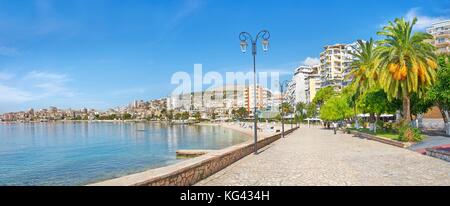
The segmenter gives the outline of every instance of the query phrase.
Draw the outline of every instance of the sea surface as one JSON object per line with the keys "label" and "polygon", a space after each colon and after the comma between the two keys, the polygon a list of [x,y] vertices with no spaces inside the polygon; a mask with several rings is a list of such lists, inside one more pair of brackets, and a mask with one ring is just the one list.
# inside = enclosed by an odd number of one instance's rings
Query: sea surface
{"label": "sea surface", "polygon": [[172,164],[184,160],[176,158],[176,151],[180,149],[220,149],[246,141],[247,137],[239,132],[216,126],[190,125],[170,125],[163,123],[88,122],[58,122],[54,123],[0,123],[0,185],[83,185]]}

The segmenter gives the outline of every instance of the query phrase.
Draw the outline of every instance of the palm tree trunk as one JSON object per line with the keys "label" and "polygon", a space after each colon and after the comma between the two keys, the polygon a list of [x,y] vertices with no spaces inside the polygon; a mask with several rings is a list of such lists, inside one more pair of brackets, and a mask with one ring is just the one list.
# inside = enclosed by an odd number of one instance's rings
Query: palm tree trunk
{"label": "palm tree trunk", "polygon": [[403,119],[405,122],[406,123],[410,123],[411,119],[410,120],[411,115],[410,108],[410,99],[409,95],[404,95],[403,98]]}

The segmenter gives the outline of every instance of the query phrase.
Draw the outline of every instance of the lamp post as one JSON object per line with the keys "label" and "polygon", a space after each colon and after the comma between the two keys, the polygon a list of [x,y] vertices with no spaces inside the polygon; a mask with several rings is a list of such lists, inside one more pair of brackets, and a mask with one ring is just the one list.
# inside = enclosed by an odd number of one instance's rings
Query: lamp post
{"label": "lamp post", "polygon": [[264,53],[268,50],[270,34],[268,30],[263,30],[258,33],[254,39],[250,33],[246,32],[241,32],[239,36],[240,42],[241,52],[245,53],[247,49],[248,43],[249,40],[252,46],[253,65],[254,81],[254,113],[253,111],[254,119],[254,154],[257,154],[257,118],[256,114],[257,110],[256,86],[256,59],[257,49],[256,45],[259,39],[263,40],[262,41],[262,45]]}
{"label": "lamp post", "polygon": [[286,80],[281,83],[280,84],[281,100],[281,107],[280,105],[281,111],[281,120],[282,128],[281,137],[283,138],[285,137],[284,132],[284,110],[283,106],[284,100],[283,92],[284,92],[283,88],[286,86],[287,87],[289,82],[290,81]]}

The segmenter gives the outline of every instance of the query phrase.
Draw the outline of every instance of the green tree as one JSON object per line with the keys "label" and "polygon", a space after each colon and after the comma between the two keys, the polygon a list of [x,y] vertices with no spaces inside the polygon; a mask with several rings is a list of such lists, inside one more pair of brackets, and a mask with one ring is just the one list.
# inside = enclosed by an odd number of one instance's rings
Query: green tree
{"label": "green tree", "polygon": [[297,103],[295,108],[296,114],[296,121],[303,121],[305,118],[305,114],[306,116],[305,112],[307,109],[307,105],[305,103],[301,102]]}
{"label": "green tree", "polygon": [[200,112],[195,112],[193,116],[197,121],[200,121],[201,117],[201,116]]}
{"label": "green tree", "polygon": [[312,102],[313,104],[317,106],[321,106],[324,102],[333,96],[335,96],[337,93],[332,86],[322,87],[319,91],[318,90]]}
{"label": "green tree", "polygon": [[360,94],[364,91],[370,88],[378,86],[378,69],[380,61],[377,57],[377,53],[375,49],[375,45],[372,37],[370,40],[365,42],[361,40],[357,40],[357,48],[354,48],[356,52],[350,54],[356,59],[350,64],[352,69],[350,73],[352,75],[346,76],[352,78],[352,83],[356,85],[356,93]]}
{"label": "green tree", "polygon": [[161,115],[161,116],[165,116],[168,120],[170,120],[174,119],[174,113],[173,115],[174,111],[172,110],[167,111],[166,113]]}
{"label": "green tree", "polygon": [[234,109],[232,112],[232,116],[233,114],[234,118],[236,118],[240,120],[242,120],[248,117],[249,115],[249,113],[245,107],[241,107],[237,109]]}
{"label": "green tree", "polygon": [[283,102],[280,108],[284,114],[292,113],[293,112],[293,108],[291,104],[286,102]]}
{"label": "green tree", "polygon": [[[413,115],[417,116],[418,114],[422,114],[427,112],[434,104],[431,100],[431,99],[426,96],[422,97],[424,98],[418,98],[420,97],[416,94],[418,93],[415,93],[411,94],[411,116]],[[412,117],[411,118],[412,120]]]}
{"label": "green tree", "polygon": [[132,118],[132,115],[128,113],[126,113],[122,115],[122,119],[124,120],[128,120]]}
{"label": "green tree", "polygon": [[428,98],[438,106],[440,110],[443,117],[444,122],[446,126],[446,135],[450,135],[449,111],[450,109],[450,55],[441,55],[438,59],[438,68],[436,82],[430,89],[427,94]]}
{"label": "green tree", "polygon": [[376,34],[386,37],[378,42],[377,52],[379,52],[380,64],[380,84],[387,94],[389,99],[397,98],[402,99],[403,115],[404,122],[409,123],[410,119],[410,102],[411,94],[415,92],[421,97],[424,91],[433,84],[435,77],[435,69],[437,68],[436,57],[434,53],[435,49],[432,45],[426,42],[426,40],[433,39],[432,35],[421,32],[412,33],[413,27],[417,21],[415,17],[412,22],[405,21],[403,18],[391,22]]}
{"label": "green tree", "polygon": [[376,131],[376,127],[381,114],[386,113],[394,113],[396,108],[394,104],[389,101],[385,92],[381,89],[375,89],[377,88],[364,92],[360,98],[357,103],[358,108],[364,113],[369,113],[371,121],[374,125],[373,127],[374,131],[375,133]]}
{"label": "green tree", "polygon": [[174,116],[175,120],[180,120],[181,118],[181,113],[176,113]]}
{"label": "green tree", "polygon": [[348,104],[347,99],[344,98],[340,96],[333,96],[324,103],[320,109],[320,118],[323,120],[328,121],[332,121],[343,120],[352,116],[352,111]]}
{"label": "green tree", "polygon": [[311,103],[307,105],[306,109],[306,113],[307,117],[317,117],[318,114],[317,105]]}
{"label": "green tree", "polygon": [[181,113],[181,118],[182,120],[186,120],[189,119],[190,115],[189,116],[189,112],[185,111],[186,112]]}
{"label": "green tree", "polygon": [[116,114],[112,114],[108,116],[107,119],[109,120],[113,120],[117,119],[117,115]]}

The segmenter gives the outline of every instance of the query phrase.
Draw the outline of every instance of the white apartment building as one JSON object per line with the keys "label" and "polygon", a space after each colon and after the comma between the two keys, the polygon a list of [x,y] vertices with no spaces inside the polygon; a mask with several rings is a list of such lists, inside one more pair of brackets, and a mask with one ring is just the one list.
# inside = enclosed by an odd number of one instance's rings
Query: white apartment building
{"label": "white apartment building", "polygon": [[306,83],[306,78],[309,74],[311,71],[311,67],[309,66],[300,66],[295,70],[293,78],[293,81],[295,81],[295,99],[294,103],[296,104],[300,102],[304,102],[305,103],[307,102],[306,91],[308,87],[308,86]]}
{"label": "white apartment building", "polygon": [[445,53],[449,54],[450,52],[450,20],[447,20],[439,22],[432,24],[428,29],[427,27],[426,32],[432,35],[433,35],[434,39],[429,43],[431,43],[437,48],[437,52],[440,53]]}
{"label": "white apartment building", "polygon": [[306,85],[306,89],[305,93],[306,97],[306,103],[308,103],[308,104],[312,102],[317,92],[321,87],[321,86],[320,65],[314,65],[316,66],[312,66],[310,71],[311,71],[307,76],[305,80]]}
{"label": "white apartment building", "polygon": [[332,86],[334,87],[336,91],[339,91],[351,81],[351,79],[345,79],[346,75],[348,75],[350,70],[350,64],[353,60],[353,56],[349,53],[353,51],[355,46],[356,46],[356,42],[352,44],[342,44],[328,45],[324,47],[324,51],[320,55],[320,67],[321,83],[321,87]]}
{"label": "white apartment building", "polygon": [[[253,85],[249,86],[243,85],[225,85],[227,86],[206,90],[208,91],[191,93],[186,94],[169,96],[167,99],[167,108],[170,110],[199,111],[208,111],[213,109],[220,113],[229,113],[233,109],[243,107],[247,109],[252,115],[253,111],[254,99]],[[264,109],[272,106],[273,102],[272,97],[272,92],[268,89],[261,86],[257,85],[256,93],[257,103],[257,109]]]}
{"label": "white apartment building", "polygon": [[[257,85],[256,88],[256,99],[257,103],[256,105],[258,109],[265,109],[272,106],[272,93],[270,90],[259,85]],[[251,86],[247,87],[245,93],[244,92],[245,105],[251,116],[253,115],[254,99],[255,92],[254,91],[254,85],[249,85]]]}
{"label": "white apartment building", "polygon": [[289,84],[285,94],[285,98],[290,104],[295,105],[300,102],[306,103],[310,103],[314,97],[317,91],[321,86],[320,69],[320,65],[316,65],[312,66],[301,66],[295,69],[294,75],[292,79]]}
{"label": "white apartment building", "polygon": [[[288,82],[287,88],[284,88],[285,92],[283,95],[284,99],[285,102],[289,102],[291,105],[295,105],[296,103],[296,91],[297,83],[294,79],[295,75],[289,83]],[[285,84],[284,86],[286,86]]]}

